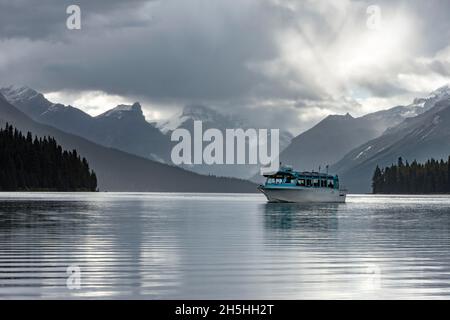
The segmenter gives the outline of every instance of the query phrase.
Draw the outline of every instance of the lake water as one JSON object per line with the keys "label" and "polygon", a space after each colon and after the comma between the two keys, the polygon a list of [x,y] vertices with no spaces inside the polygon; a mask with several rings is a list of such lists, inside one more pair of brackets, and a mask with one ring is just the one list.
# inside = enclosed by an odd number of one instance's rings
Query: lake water
{"label": "lake water", "polygon": [[[262,195],[84,193],[0,193],[0,299],[15,298],[52,298],[187,299],[279,299],[450,298],[450,197],[444,196],[349,196],[346,204],[329,205],[267,204]],[[78,272],[69,276],[66,269],[70,266]],[[77,278],[80,282],[80,289],[74,288]]]}

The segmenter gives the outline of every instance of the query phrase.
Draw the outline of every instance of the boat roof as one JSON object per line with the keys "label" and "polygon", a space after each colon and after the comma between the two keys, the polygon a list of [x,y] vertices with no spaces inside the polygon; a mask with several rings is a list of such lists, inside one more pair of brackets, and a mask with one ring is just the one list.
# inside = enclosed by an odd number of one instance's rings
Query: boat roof
{"label": "boat roof", "polygon": [[284,175],[303,176],[316,178],[320,178],[333,179],[338,175],[334,176],[326,173],[322,173],[313,171],[309,172],[310,171],[305,171],[301,172],[295,171],[290,167],[282,167],[276,172],[268,174],[264,174],[264,177],[270,177],[280,175]]}

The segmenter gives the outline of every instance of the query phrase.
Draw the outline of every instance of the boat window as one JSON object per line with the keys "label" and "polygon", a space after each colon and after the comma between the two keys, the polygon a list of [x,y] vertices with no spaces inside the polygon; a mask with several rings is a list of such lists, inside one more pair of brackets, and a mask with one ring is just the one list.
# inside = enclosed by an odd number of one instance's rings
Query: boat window
{"label": "boat window", "polygon": [[273,184],[275,181],[276,180],[272,178],[268,178],[267,181],[268,184]]}
{"label": "boat window", "polygon": [[321,180],[321,187],[326,187],[327,185],[327,181],[325,180]]}
{"label": "boat window", "polygon": [[299,179],[297,184],[300,186],[304,186],[303,187],[307,184],[306,183],[305,179]]}
{"label": "boat window", "polygon": [[276,180],[276,184],[281,184],[283,180],[281,178],[277,178]]}
{"label": "boat window", "polygon": [[314,179],[313,185],[315,186],[313,187],[319,187],[320,185],[319,184],[319,180],[318,179]]}
{"label": "boat window", "polygon": [[306,185],[307,187],[311,187],[312,186],[312,182],[311,179],[307,179],[306,181]]}
{"label": "boat window", "polygon": [[328,188],[334,188],[334,181],[332,180],[328,180]]}
{"label": "boat window", "polygon": [[292,179],[290,178],[292,177],[286,177],[285,182],[285,183],[290,184]]}

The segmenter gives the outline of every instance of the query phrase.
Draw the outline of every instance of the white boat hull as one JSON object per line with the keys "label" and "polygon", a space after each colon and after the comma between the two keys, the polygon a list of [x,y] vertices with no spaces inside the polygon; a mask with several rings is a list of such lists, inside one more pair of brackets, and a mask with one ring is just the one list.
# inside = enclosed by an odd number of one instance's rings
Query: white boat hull
{"label": "white boat hull", "polygon": [[272,187],[260,186],[258,189],[265,195],[269,202],[284,202],[307,203],[344,203],[346,199],[346,191],[342,190],[333,189],[327,188],[313,188],[291,187]]}

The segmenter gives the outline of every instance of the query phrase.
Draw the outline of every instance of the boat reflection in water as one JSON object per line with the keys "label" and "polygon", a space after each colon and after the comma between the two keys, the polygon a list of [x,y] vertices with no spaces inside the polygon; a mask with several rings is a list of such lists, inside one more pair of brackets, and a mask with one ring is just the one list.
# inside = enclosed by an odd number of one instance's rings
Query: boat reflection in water
{"label": "boat reflection in water", "polygon": [[338,229],[338,219],[337,215],[339,207],[343,205],[336,203],[312,204],[286,203],[267,203],[263,205],[264,219],[265,228],[276,230],[287,230],[291,229],[302,230],[312,230],[316,232],[325,231],[332,231]]}

